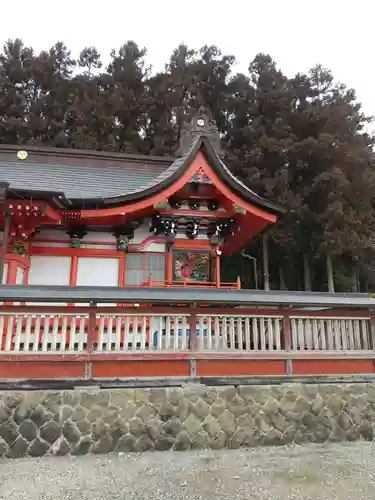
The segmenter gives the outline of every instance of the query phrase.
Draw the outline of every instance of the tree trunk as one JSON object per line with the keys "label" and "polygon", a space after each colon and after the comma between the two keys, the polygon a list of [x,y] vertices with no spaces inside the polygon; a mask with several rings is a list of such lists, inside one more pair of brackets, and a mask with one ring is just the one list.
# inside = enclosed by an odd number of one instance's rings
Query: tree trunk
{"label": "tree trunk", "polygon": [[332,265],[332,260],[330,255],[328,254],[327,253],[326,260],[327,271],[328,285],[328,291],[332,293],[334,293],[335,292],[334,285],[333,268]]}
{"label": "tree trunk", "polygon": [[353,266],[352,273],[352,278],[353,282],[352,287],[352,291],[353,293],[357,293],[358,291],[358,276],[357,269],[354,267]]}
{"label": "tree trunk", "polygon": [[311,277],[309,261],[308,254],[303,254],[304,274],[304,290],[307,291],[311,291],[312,288],[311,283]]}
{"label": "tree trunk", "polygon": [[285,280],[284,270],[282,266],[280,266],[279,269],[279,276],[280,286],[280,290],[287,290],[287,286]]}
{"label": "tree trunk", "polygon": [[266,290],[270,290],[269,268],[268,253],[268,234],[263,234],[262,239],[262,244],[263,250],[262,254],[263,258],[263,264],[264,284],[264,289]]}

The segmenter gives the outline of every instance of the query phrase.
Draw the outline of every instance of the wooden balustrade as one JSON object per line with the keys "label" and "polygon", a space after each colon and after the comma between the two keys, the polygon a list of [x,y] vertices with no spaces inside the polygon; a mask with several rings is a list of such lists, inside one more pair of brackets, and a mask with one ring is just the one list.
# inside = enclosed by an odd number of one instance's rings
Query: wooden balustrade
{"label": "wooden balustrade", "polygon": [[[235,309],[233,314],[210,314],[209,310],[199,309],[192,314],[189,309],[176,308],[161,312],[145,312],[141,309],[107,312],[100,307],[93,309],[82,307],[74,308],[62,307],[42,308],[19,306],[11,306],[8,311],[4,307],[0,312],[0,353],[80,353],[89,350],[100,353],[105,352],[121,353],[132,352],[177,352],[190,350],[215,353],[233,351],[246,353],[296,351],[368,351],[374,348],[369,315],[331,316],[318,312],[313,315],[292,315],[263,313],[258,310],[239,315]],[[285,317],[289,323],[291,334],[291,344],[289,348],[285,333]],[[194,347],[190,341],[191,333],[195,333]],[[90,333],[90,314],[94,316]],[[190,326],[194,315],[194,332]]]}
{"label": "wooden balustrade", "polygon": [[186,307],[148,307],[144,303],[138,307],[0,305],[0,378],[59,378],[68,377],[89,378],[170,375],[185,375],[197,373],[204,375],[314,373],[374,373],[375,346],[373,336],[373,320],[371,311],[310,311],[286,309]]}

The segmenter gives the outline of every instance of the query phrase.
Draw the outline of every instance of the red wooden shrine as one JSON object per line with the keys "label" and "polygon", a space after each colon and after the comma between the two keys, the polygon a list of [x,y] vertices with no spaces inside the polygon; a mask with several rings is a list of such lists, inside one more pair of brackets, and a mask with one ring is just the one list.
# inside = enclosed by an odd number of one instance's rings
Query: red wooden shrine
{"label": "red wooden shrine", "polygon": [[178,158],[147,157],[58,149],[0,147],[0,179],[2,183],[2,224],[5,229],[4,239],[6,243],[4,283],[41,285],[45,284],[78,285],[239,287],[240,283],[222,283],[220,277],[220,256],[238,250],[265,227],[276,222],[283,208],[258,196],[231,174],[220,155],[218,130],[204,111],[200,110],[184,131]]}
{"label": "red wooden shrine", "polygon": [[224,163],[217,126],[202,108],[183,131],[178,155],[174,158],[129,155],[54,148],[0,146],[0,224],[3,228],[0,269],[0,379],[122,379],[131,377],[200,376],[299,375],[357,373],[372,373],[374,369],[374,322],[372,302],[366,297],[326,297],[322,294],[294,294],[240,290],[241,282],[223,283],[220,274],[220,256],[238,251],[255,235],[277,221],[285,209],[259,196],[232,174]]}

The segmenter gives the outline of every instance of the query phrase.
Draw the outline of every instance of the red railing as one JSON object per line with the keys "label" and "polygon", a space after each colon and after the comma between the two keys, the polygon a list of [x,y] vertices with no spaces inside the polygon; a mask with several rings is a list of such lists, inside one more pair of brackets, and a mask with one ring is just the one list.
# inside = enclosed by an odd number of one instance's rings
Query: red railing
{"label": "red railing", "polygon": [[200,307],[190,306],[151,307],[144,303],[131,306],[100,307],[51,305],[0,305],[0,378],[112,378],[179,375],[236,375],[353,373],[374,373],[374,319],[370,310],[355,311],[330,309],[317,311],[290,308],[240,307]]}

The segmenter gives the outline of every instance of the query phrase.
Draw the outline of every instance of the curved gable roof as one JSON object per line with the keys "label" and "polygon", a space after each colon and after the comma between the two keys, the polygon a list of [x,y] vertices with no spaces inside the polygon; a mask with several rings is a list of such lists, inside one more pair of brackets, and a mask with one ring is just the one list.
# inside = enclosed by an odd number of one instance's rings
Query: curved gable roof
{"label": "curved gable roof", "polygon": [[105,204],[118,203],[120,202],[125,203],[148,197],[171,185],[183,175],[188,169],[198,153],[202,150],[216,174],[225,181],[226,185],[242,198],[250,203],[265,209],[273,213],[280,214],[285,213],[286,209],[282,206],[276,203],[270,201],[258,195],[233,175],[225,164],[219,157],[214,150],[209,139],[206,136],[202,135],[195,139],[184,155],[178,158],[164,171],[141,189],[111,199],[105,200]]}
{"label": "curved gable roof", "polygon": [[199,152],[202,151],[216,175],[242,199],[271,213],[281,214],[286,212],[285,208],[258,195],[233,175],[215,151],[208,137],[199,134],[183,155],[176,159],[164,157],[154,157],[91,152],[75,150],[51,149],[42,151],[38,148],[26,148],[30,152],[28,161],[19,161],[14,153],[20,148],[0,147],[9,153],[5,156],[0,153],[0,181],[9,183],[11,192],[32,193],[35,197],[38,193],[44,198],[58,196],[62,205],[69,206],[107,206],[133,203],[147,198],[174,184],[189,168]]}

